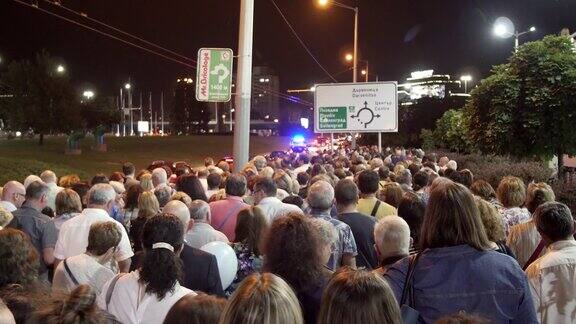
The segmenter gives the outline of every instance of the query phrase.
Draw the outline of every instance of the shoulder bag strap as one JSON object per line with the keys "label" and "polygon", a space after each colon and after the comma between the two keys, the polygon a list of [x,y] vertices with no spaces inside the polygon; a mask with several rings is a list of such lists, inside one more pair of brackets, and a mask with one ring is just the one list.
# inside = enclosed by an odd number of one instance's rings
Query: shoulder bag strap
{"label": "shoulder bag strap", "polygon": [[65,270],[68,275],[74,284],[74,285],[78,286],[79,284],[79,283],[71,271],[68,265],[67,260],[68,259],[64,259],[63,263],[64,265]]}
{"label": "shoulder bag strap", "polygon": [[215,228],[216,230],[221,231],[224,226],[229,220],[233,215],[237,214],[238,211],[243,207],[242,203],[239,203],[239,205],[228,212],[218,227]]}
{"label": "shoulder bag strap", "polygon": [[115,287],[117,282],[125,273],[119,273],[113,278],[110,284],[106,293],[106,309],[108,312],[108,307],[110,303],[113,293]]}
{"label": "shoulder bag strap", "polygon": [[371,216],[375,217],[380,206],[381,202],[380,200],[376,200],[376,202],[371,212]]}
{"label": "shoulder bag strap", "polygon": [[544,240],[541,240],[533,253],[525,264],[522,269],[523,270],[525,271],[531,263],[532,263],[538,258],[545,246]]}
{"label": "shoulder bag strap", "polygon": [[407,304],[406,303],[407,298],[410,306],[414,304],[413,295],[413,277],[415,270],[416,264],[419,258],[421,253],[416,253],[418,254],[409,256],[409,261],[407,273],[400,304],[401,305]]}

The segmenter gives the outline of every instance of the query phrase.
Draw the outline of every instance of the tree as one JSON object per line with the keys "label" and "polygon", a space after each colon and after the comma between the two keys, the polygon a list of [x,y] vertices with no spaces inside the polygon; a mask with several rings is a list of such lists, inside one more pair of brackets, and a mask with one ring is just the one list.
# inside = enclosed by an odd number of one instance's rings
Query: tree
{"label": "tree", "polygon": [[26,131],[30,130],[39,135],[39,144],[43,145],[44,134],[61,133],[66,133],[78,127],[81,123],[76,94],[67,77],[57,72],[55,60],[47,52],[43,51],[36,56],[34,63],[26,60],[12,62],[2,77],[2,82],[12,97],[2,101],[0,108],[7,129]]}
{"label": "tree", "polygon": [[465,152],[470,151],[470,146],[467,129],[464,122],[464,114],[462,110],[447,110],[441,118],[436,121],[436,127],[432,135],[436,146],[448,149],[452,151]]}
{"label": "tree", "polygon": [[508,154],[519,157],[532,157],[549,158],[555,155],[559,158],[559,171],[562,167],[562,158],[564,154],[576,154],[576,71],[576,52],[568,37],[562,36],[547,36],[543,40],[525,44],[509,59],[509,63],[494,67],[491,76],[481,82],[479,86],[472,91],[470,100],[465,108],[466,124],[470,138],[476,147],[483,153]]}

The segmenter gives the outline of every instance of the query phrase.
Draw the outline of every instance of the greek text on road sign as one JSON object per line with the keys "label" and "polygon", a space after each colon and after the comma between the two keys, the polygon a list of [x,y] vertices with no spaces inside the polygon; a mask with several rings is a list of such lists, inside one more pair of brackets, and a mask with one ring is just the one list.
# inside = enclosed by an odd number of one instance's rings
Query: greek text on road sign
{"label": "greek text on road sign", "polygon": [[371,83],[318,84],[315,88],[315,131],[319,133],[350,132],[398,132],[398,105],[397,86],[396,82],[373,82]]}
{"label": "greek text on road sign", "polygon": [[196,98],[198,101],[215,102],[228,102],[231,97],[231,90],[233,66],[233,52],[231,49],[219,48],[201,48],[198,52],[196,86]]}

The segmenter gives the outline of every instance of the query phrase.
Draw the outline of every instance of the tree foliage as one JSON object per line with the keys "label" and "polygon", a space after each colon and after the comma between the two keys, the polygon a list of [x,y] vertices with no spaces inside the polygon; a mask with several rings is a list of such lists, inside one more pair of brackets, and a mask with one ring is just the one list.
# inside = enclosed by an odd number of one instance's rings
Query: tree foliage
{"label": "tree foliage", "polygon": [[508,154],[519,157],[536,157],[549,158],[554,155],[561,157],[565,154],[576,154],[576,70],[576,55],[575,48],[566,36],[547,36],[543,40],[525,44],[510,58],[509,63],[494,67],[491,76],[482,81],[478,87],[471,92],[471,97],[465,108],[465,122],[471,142],[483,153]]}
{"label": "tree foliage", "polygon": [[462,110],[447,110],[441,118],[436,121],[436,127],[432,135],[435,146],[448,149],[452,151],[463,152],[468,152],[471,146],[468,138],[468,134],[464,119],[464,114]]}
{"label": "tree foliage", "polygon": [[79,112],[77,99],[74,90],[66,76],[56,72],[56,62],[47,52],[43,51],[37,55],[34,62],[26,60],[12,62],[2,76],[2,83],[12,97],[1,100],[0,110],[7,129],[26,131],[31,130],[35,133],[40,135],[40,144],[42,144],[43,135],[53,133],[66,133],[78,127],[81,117]]}

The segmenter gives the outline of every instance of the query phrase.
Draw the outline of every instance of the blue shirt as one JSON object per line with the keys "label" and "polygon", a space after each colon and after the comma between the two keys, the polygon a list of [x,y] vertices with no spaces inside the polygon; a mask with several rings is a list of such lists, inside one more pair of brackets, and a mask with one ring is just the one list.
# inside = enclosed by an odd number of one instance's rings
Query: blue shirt
{"label": "blue shirt", "polygon": [[[526,276],[516,261],[509,256],[493,251],[479,251],[467,245],[452,246],[424,250],[417,263],[413,277],[414,297],[414,303],[412,307],[418,310],[426,323],[431,323],[444,316],[453,314],[463,311],[470,314],[475,314],[489,319],[496,323],[538,323]],[[408,258],[404,258],[391,266],[384,275],[393,290],[397,300],[401,300],[404,285],[408,266]]]}
{"label": "blue shirt", "polygon": [[343,254],[350,254],[356,257],[357,253],[357,246],[351,229],[349,225],[337,219],[331,217],[330,212],[314,210],[313,208],[309,216],[316,218],[321,218],[331,223],[335,228],[338,234],[337,242],[333,243],[331,256],[328,262],[327,267],[331,270],[336,270],[341,266]]}

